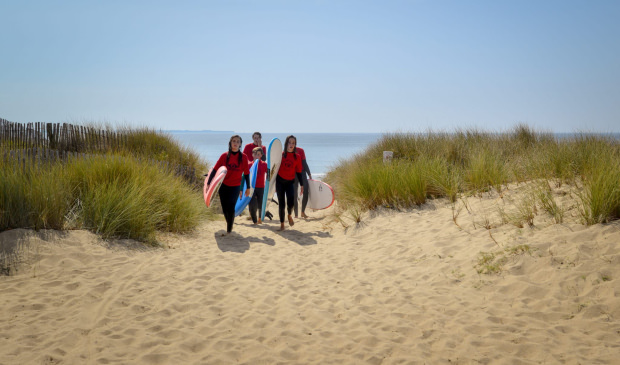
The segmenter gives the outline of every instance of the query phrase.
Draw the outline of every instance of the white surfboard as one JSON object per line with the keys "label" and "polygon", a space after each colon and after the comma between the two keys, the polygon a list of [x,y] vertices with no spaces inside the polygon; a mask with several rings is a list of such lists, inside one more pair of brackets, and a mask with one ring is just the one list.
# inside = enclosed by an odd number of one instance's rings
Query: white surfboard
{"label": "white surfboard", "polygon": [[264,221],[266,211],[273,196],[274,196],[276,185],[276,179],[280,166],[282,158],[282,142],[277,138],[273,138],[269,144],[267,151],[267,163],[268,167],[262,204],[261,219]]}
{"label": "white surfboard", "polygon": [[331,186],[324,182],[317,180],[312,179],[308,179],[308,190],[309,190],[307,207],[311,209],[317,210],[326,209],[330,207],[335,201],[335,194]]}

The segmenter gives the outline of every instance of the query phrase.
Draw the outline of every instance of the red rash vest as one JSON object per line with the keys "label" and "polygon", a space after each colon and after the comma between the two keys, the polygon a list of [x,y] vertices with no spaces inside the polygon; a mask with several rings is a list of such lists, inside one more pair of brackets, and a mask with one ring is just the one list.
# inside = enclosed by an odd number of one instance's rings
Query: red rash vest
{"label": "red rash vest", "polygon": [[296,153],[301,157],[302,161],[307,159],[306,158],[305,151],[300,147],[296,147]]}
{"label": "red rash vest", "polygon": [[296,153],[285,153],[283,152],[281,165],[278,174],[281,177],[286,180],[294,180],[296,173],[302,173],[302,160],[300,156]]}
{"label": "red rash vest", "polygon": [[222,166],[226,166],[228,171],[222,183],[225,185],[233,187],[241,185],[241,179],[243,174],[250,176],[249,175],[249,166],[248,161],[246,156],[242,154],[241,160],[241,164],[239,164],[239,152],[235,153],[231,152],[228,160],[228,164],[226,164],[227,152],[221,155],[214,167],[213,170],[216,171]]}
{"label": "red rash vest", "polygon": [[267,169],[267,163],[259,160],[257,168],[257,172],[256,183],[255,188],[264,188],[265,186],[265,176]]}
{"label": "red rash vest", "polygon": [[[253,149],[258,146],[253,143],[248,143],[244,148],[243,152],[246,156],[248,159],[248,161],[252,162],[254,159],[252,153]],[[266,156],[266,148],[265,146],[261,146],[263,150],[263,156]]]}

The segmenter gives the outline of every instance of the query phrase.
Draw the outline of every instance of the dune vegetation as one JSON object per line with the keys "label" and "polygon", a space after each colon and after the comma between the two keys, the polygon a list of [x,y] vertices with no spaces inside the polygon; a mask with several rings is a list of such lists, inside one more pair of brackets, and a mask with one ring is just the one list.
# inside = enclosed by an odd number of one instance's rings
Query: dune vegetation
{"label": "dune vegetation", "polygon": [[[551,190],[565,185],[573,186],[579,202],[579,212],[582,222],[588,225],[607,222],[620,218],[620,141],[610,136],[581,133],[560,139],[550,133],[535,131],[525,125],[519,125],[505,133],[493,133],[476,130],[458,130],[454,132],[400,133],[385,134],[379,141],[351,158],[340,162],[324,179],[333,186],[340,206],[359,215],[359,211],[371,210],[378,207],[407,208],[423,204],[429,199],[446,198],[454,203],[459,197],[476,195],[494,191],[500,194],[512,184],[536,182],[536,186],[526,198],[553,216],[557,223],[562,221],[562,211],[556,204]],[[393,162],[383,162],[383,151],[393,151]]]}
{"label": "dune vegetation", "polygon": [[112,148],[94,148],[83,141],[75,145],[71,155],[61,159],[31,158],[15,158],[7,155],[10,144],[0,144],[0,219],[0,231],[16,228],[49,229],[88,229],[106,238],[129,238],[154,243],[158,232],[186,232],[192,230],[207,214],[201,199],[195,179],[178,175],[178,166],[195,171],[196,175],[204,173],[207,164],[194,152],[177,144],[170,135],[147,128],[137,128],[121,127],[112,134],[118,140],[107,143]]}

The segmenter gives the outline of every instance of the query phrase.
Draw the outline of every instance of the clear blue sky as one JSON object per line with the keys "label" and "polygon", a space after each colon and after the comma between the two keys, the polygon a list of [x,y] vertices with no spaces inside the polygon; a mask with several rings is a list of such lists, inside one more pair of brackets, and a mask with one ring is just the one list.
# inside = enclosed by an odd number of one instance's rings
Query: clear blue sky
{"label": "clear blue sky", "polygon": [[0,0],[0,117],[17,122],[102,122],[149,126],[160,129],[219,130],[278,132],[379,132],[439,130],[474,127],[501,131],[523,122],[537,129],[559,132],[620,132],[620,1],[616,0],[506,0],[314,1],[226,0],[210,1],[102,0],[56,1]]}

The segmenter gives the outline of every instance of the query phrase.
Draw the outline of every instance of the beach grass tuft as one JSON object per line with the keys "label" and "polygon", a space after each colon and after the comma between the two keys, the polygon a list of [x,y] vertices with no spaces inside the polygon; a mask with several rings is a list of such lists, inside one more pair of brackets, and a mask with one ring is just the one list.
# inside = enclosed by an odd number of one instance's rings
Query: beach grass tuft
{"label": "beach grass tuft", "polygon": [[620,218],[620,162],[616,156],[600,155],[590,170],[588,174],[585,174],[583,190],[579,194],[581,204],[580,208],[580,212],[584,222],[589,225],[600,223],[606,223],[612,220]]}

